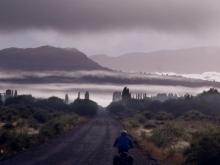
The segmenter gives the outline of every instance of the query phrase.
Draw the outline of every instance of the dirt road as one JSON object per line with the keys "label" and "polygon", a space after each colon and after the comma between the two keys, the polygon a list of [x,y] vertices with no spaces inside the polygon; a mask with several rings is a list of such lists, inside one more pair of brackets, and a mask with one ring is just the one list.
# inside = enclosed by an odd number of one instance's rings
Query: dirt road
{"label": "dirt road", "polygon": [[[0,165],[112,165],[113,156],[118,152],[112,147],[114,140],[119,134],[121,127],[119,123],[110,117],[108,113],[104,111],[102,111],[93,119],[86,124],[68,133],[61,137],[52,140],[48,143],[38,146],[26,152],[24,152],[11,159],[4,162],[0,162]],[[134,158],[134,165],[150,165],[152,161],[146,160],[138,149],[132,149],[131,154]]]}

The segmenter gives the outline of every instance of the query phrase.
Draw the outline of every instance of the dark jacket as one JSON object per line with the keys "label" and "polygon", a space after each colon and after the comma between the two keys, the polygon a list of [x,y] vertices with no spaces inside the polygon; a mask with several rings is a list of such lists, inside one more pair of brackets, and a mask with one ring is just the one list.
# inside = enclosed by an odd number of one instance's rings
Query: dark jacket
{"label": "dark jacket", "polygon": [[129,150],[129,149],[133,148],[133,143],[131,139],[130,140],[129,136],[125,135],[122,135],[118,137],[115,141],[113,146],[117,148],[118,148],[119,152],[128,152]]}

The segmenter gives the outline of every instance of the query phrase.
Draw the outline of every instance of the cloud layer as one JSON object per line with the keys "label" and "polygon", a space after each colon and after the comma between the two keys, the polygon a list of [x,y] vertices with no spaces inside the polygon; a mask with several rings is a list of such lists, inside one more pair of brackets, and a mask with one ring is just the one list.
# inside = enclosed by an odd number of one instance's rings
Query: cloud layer
{"label": "cloud layer", "polygon": [[32,29],[51,29],[63,32],[97,31],[108,30],[118,30],[118,31],[134,29],[144,29],[169,32],[182,31],[198,31],[206,29],[219,20],[220,1],[214,0],[211,1],[207,0],[183,0],[185,1],[177,0],[2,0],[0,3],[0,31],[12,31]]}
{"label": "cloud layer", "polygon": [[215,46],[220,44],[220,0],[0,0],[0,49],[7,47],[35,47],[43,45],[52,45],[60,47],[74,47],[79,49],[89,55],[96,54],[108,54],[114,56],[130,52],[146,52],[163,49],[175,49],[202,46]]}

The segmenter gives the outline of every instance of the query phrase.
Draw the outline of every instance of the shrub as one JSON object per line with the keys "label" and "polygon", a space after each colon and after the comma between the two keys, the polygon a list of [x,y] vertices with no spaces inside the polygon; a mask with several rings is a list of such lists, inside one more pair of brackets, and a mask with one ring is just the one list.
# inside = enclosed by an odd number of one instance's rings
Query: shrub
{"label": "shrub", "polygon": [[43,126],[40,130],[40,135],[46,137],[51,137],[55,135],[57,135],[64,131],[64,126],[63,124],[58,121],[60,120],[55,119],[51,121],[50,121]]}
{"label": "shrub", "polygon": [[129,124],[132,128],[136,128],[140,126],[138,122],[135,120],[131,120],[130,119]]}
{"label": "shrub", "polygon": [[32,106],[34,103],[35,99],[30,95],[19,95],[21,96],[13,97],[6,99],[5,104],[7,106],[21,107],[26,106]]}
{"label": "shrub", "polygon": [[7,129],[9,130],[14,128],[14,125],[10,122],[5,123],[2,127],[2,128]]}
{"label": "shrub", "polygon": [[119,102],[114,102],[110,104],[107,108],[107,110],[111,112],[111,113],[118,114],[119,114],[125,111],[125,108],[123,104]]}
{"label": "shrub", "polygon": [[185,154],[187,157],[186,163],[188,164],[207,165],[219,165],[220,163],[220,132],[216,133],[208,133],[204,134],[199,137],[198,136],[194,137],[194,141],[192,142],[191,146],[185,153]]}
{"label": "shrub", "polygon": [[4,122],[11,122],[15,120],[17,115],[18,115],[18,111],[16,109],[7,107],[3,107],[5,108],[1,108],[0,111],[0,120]]}
{"label": "shrub", "polygon": [[[61,133],[73,127],[78,123],[81,118],[70,110],[70,106],[64,103],[63,100],[56,97],[52,97],[48,99],[36,99],[30,96],[19,96],[8,99],[5,105],[0,107],[0,122],[2,123],[2,127],[0,129],[0,159],[6,158],[20,151],[22,151],[30,147],[34,144],[42,142],[46,139],[52,137]],[[98,109],[98,105],[94,102],[87,100],[89,101],[83,101],[78,104],[74,104],[74,108],[79,114],[88,115],[94,115]]]}
{"label": "shrub", "polygon": [[40,130],[40,135],[46,137],[50,137],[48,138],[55,136],[53,135],[57,135],[65,131],[73,126],[79,121],[79,117],[75,115],[71,114],[72,115],[64,115],[53,119],[49,121],[44,125],[42,127]]}
{"label": "shrub", "polygon": [[155,123],[153,122],[148,121],[148,122],[145,123],[144,128],[147,129],[152,129],[157,127]]}
{"label": "shrub", "polygon": [[92,116],[96,114],[98,110],[98,105],[94,102],[90,100],[84,100],[78,99],[74,101],[75,102],[71,104],[71,106],[74,112],[80,115],[85,116]]}
{"label": "shrub", "polygon": [[44,123],[48,120],[49,120],[50,117],[47,111],[36,110],[33,115],[34,120],[35,119],[40,123]]}
{"label": "shrub", "polygon": [[0,157],[1,159],[17,152],[24,150],[28,148],[32,145],[36,143],[35,138],[33,136],[26,134],[22,133],[18,133],[14,131],[1,131],[0,136],[0,144],[2,152],[0,153]]}
{"label": "shrub", "polygon": [[187,112],[182,116],[184,120],[190,121],[193,120],[202,120],[208,117],[205,117],[207,116],[202,113],[198,111],[190,111],[188,112]]}
{"label": "shrub", "polygon": [[163,127],[154,129],[152,133],[151,140],[159,147],[165,147],[173,143],[174,142],[175,142],[180,138],[184,138],[185,130],[179,127],[169,124],[168,124]]}
{"label": "shrub", "polygon": [[155,117],[157,120],[170,120],[174,119],[174,116],[170,113],[165,112],[161,111],[162,112],[158,112]]}
{"label": "shrub", "polygon": [[2,96],[0,94],[0,106],[4,105],[3,104],[2,100]]}
{"label": "shrub", "polygon": [[18,107],[20,108],[16,108],[17,113],[18,111],[18,115],[20,118],[24,118],[27,119],[31,117],[29,116],[32,116],[34,111],[32,107]]}
{"label": "shrub", "polygon": [[146,120],[144,116],[141,114],[140,114],[136,116],[137,119],[140,124],[144,124]]}
{"label": "shrub", "polygon": [[28,120],[27,124],[28,122],[28,127],[36,129],[39,129],[40,125],[38,121],[36,119],[32,118],[28,119]]}
{"label": "shrub", "polygon": [[152,112],[146,111],[144,113],[144,117],[147,119],[152,119],[154,115],[153,114]]}
{"label": "shrub", "polygon": [[52,110],[68,110],[69,108],[70,107],[66,104],[65,103],[63,100],[57,97],[51,97],[47,99],[40,99],[35,102],[34,106],[38,108]]}

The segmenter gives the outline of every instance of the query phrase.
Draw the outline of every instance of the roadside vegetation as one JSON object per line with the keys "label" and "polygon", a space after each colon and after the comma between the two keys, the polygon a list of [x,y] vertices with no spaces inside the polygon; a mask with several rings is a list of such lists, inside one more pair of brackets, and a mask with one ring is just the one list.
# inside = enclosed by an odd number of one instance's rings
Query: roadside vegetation
{"label": "roadside vegetation", "polygon": [[57,97],[53,97],[46,99],[37,99],[30,96],[17,96],[19,97],[8,98],[4,104],[1,101],[0,106],[0,160],[5,159],[19,152],[26,150],[32,146],[42,143],[58,135],[67,131],[84,122],[89,118],[95,115],[98,109],[97,103],[89,100],[76,100],[70,104],[65,104],[63,100]]}
{"label": "roadside vegetation", "polygon": [[118,119],[119,119],[126,129],[128,129],[140,146],[145,151],[154,158],[158,159],[162,164],[173,165],[180,165],[184,164],[191,165],[208,165],[210,164],[215,165],[220,164],[220,93],[215,89],[210,89],[209,91],[205,91],[197,96],[186,95],[177,99],[169,100],[162,102],[149,99],[141,100],[130,99],[112,103],[106,108]]}

